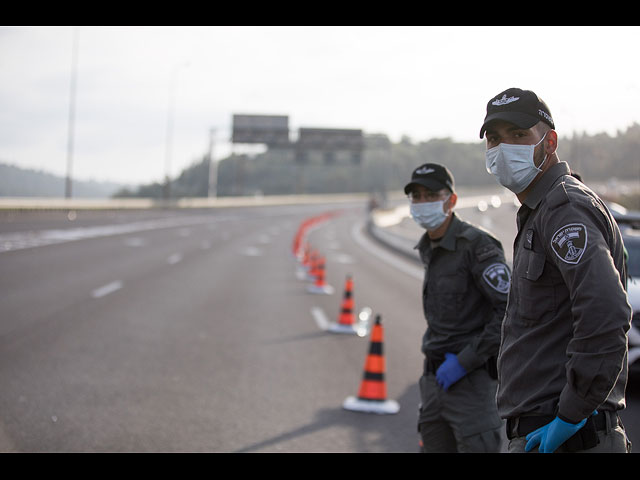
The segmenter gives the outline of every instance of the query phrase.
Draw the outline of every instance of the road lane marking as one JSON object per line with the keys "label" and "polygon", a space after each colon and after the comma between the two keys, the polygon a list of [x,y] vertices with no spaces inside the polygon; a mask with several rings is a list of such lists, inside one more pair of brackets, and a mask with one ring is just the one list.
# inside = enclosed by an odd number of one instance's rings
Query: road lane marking
{"label": "road lane marking", "polygon": [[324,331],[328,330],[330,323],[323,309],[319,307],[311,307],[311,313],[319,328]]}
{"label": "road lane marking", "polygon": [[249,256],[261,256],[262,254],[262,250],[258,248],[254,247],[247,247],[240,252],[242,255]]}
{"label": "road lane marking", "polygon": [[344,264],[354,264],[355,262],[354,258],[350,255],[342,253],[338,253],[330,256],[331,259],[336,261],[337,263]]}
{"label": "road lane marking", "polygon": [[90,295],[94,298],[100,298],[110,294],[122,288],[124,284],[120,281],[114,281],[98,288],[93,290]]}
{"label": "road lane marking", "polygon": [[209,228],[224,220],[232,220],[238,217],[230,216],[222,216],[214,218],[207,216],[190,216],[186,217],[169,217],[129,223],[70,228],[52,229],[35,231],[0,233],[0,253],[15,250],[38,247],[86,239],[103,237],[168,228],[183,227],[183,234],[185,226],[193,226],[201,224],[210,224]]}
{"label": "road lane marking", "polygon": [[174,253],[167,258],[167,263],[171,265],[179,263],[183,258],[183,255],[180,253]]}
{"label": "road lane marking", "polygon": [[146,240],[141,237],[132,237],[128,238],[125,238],[124,242],[126,246],[135,247],[139,247],[146,246],[147,244]]}

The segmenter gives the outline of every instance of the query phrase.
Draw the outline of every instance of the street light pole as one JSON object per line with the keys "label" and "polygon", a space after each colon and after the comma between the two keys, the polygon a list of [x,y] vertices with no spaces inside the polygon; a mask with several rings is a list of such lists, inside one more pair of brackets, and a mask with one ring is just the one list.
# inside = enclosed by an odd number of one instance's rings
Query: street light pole
{"label": "street light pole", "polygon": [[210,136],[209,151],[208,155],[209,159],[209,169],[208,192],[208,197],[213,198],[217,197],[217,181],[218,179],[217,164],[214,158],[213,152],[214,150],[216,129],[211,127],[210,132]]}
{"label": "street light pole", "polygon": [[70,94],[68,120],[67,164],[67,172],[65,188],[65,198],[71,198],[72,194],[72,169],[73,159],[74,137],[75,105],[77,68],[78,54],[79,29],[76,26],[73,30],[72,51],[71,80],[70,78]]}

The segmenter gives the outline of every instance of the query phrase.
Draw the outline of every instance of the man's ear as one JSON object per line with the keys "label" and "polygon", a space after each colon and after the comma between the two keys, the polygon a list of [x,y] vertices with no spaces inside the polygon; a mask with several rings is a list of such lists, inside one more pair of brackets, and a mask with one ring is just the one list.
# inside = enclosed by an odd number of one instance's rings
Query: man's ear
{"label": "man's ear", "polygon": [[544,143],[544,148],[545,154],[549,156],[553,155],[556,151],[558,146],[558,139],[557,134],[555,130],[549,130],[545,138]]}
{"label": "man's ear", "polygon": [[456,194],[452,192],[448,201],[449,207],[448,205],[449,210],[453,210],[457,202],[457,198],[458,198]]}

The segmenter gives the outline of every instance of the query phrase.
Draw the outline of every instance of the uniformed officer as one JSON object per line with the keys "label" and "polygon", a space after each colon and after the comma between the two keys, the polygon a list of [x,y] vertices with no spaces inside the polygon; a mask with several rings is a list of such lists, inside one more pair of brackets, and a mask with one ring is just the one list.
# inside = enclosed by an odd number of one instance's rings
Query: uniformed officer
{"label": "uniformed officer", "polygon": [[424,452],[499,452],[502,444],[503,421],[498,416],[495,402],[496,386],[495,362],[499,348],[500,326],[506,307],[511,272],[506,264],[501,243],[489,233],[460,219],[453,211],[457,201],[453,177],[447,168],[430,162],[416,168],[405,190],[411,200],[410,209],[413,219],[426,230],[416,247],[424,264],[423,307],[428,326],[423,338],[422,350],[425,356],[424,370],[419,382],[421,397],[418,425]]}
{"label": "uniformed officer", "polygon": [[522,204],[517,214],[518,231],[514,244],[513,274],[506,316],[503,325],[498,367],[499,382],[497,400],[500,416],[506,419],[510,452],[536,451],[545,452],[589,451],[628,452],[629,445],[618,412],[625,407],[625,392],[627,376],[627,332],[630,327],[631,311],[626,294],[626,277],[621,236],[615,221],[599,197],[571,174],[567,163],[558,160],[558,138],[549,108],[534,92],[511,88],[489,100],[480,138],[486,137],[486,167],[502,185],[514,192]]}

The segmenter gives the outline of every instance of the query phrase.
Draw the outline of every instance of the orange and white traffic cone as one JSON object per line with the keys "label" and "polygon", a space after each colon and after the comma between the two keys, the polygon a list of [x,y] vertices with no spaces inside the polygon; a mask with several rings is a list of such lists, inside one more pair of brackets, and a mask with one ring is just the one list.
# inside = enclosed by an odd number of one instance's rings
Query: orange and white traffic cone
{"label": "orange and white traffic cone", "polygon": [[347,397],[343,403],[343,408],[349,410],[369,413],[386,414],[394,414],[398,412],[400,408],[398,402],[386,398],[387,396],[385,378],[385,360],[383,352],[383,339],[384,335],[380,315],[377,315],[371,334],[371,341],[368,355],[365,362],[364,373],[359,392],[357,397],[351,396]]}
{"label": "orange and white traffic cone", "polygon": [[308,277],[308,273],[310,269],[311,263],[311,247],[307,241],[304,246],[300,251],[300,255],[298,259],[298,265],[296,271],[296,275],[299,280],[304,280]]}
{"label": "orange and white traffic cone", "polygon": [[355,319],[354,309],[353,286],[353,281],[352,276],[348,275],[345,282],[345,287],[343,299],[341,306],[341,310],[338,316],[338,321],[330,326],[329,331],[337,333],[342,333],[357,334],[357,327]]}
{"label": "orange and white traffic cone", "polygon": [[318,273],[318,264],[320,259],[320,255],[316,249],[310,249],[305,265],[306,271],[306,279],[310,281],[315,281],[316,277]]}
{"label": "orange and white traffic cone", "polygon": [[331,286],[325,283],[325,256],[320,256],[315,266],[315,282],[307,287],[307,291],[310,293],[319,294],[333,294],[334,290]]}

